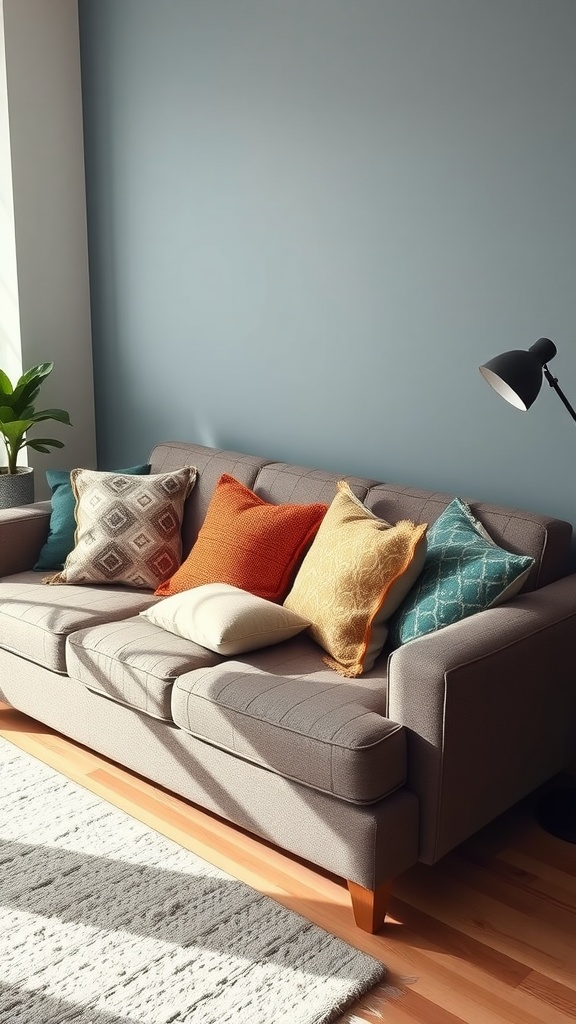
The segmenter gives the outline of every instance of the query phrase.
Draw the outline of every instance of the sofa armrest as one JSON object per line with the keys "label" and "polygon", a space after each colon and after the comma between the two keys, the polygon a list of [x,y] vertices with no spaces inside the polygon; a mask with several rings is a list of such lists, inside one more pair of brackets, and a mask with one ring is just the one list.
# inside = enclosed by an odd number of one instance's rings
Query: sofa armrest
{"label": "sofa armrest", "polygon": [[37,561],[41,549],[48,535],[51,507],[51,501],[42,501],[27,505],[4,509],[0,509],[0,578],[31,569]]}
{"label": "sofa armrest", "polygon": [[406,644],[389,655],[387,716],[406,727],[408,744],[408,786],[418,795],[421,805],[421,860],[432,863],[573,760],[576,736],[576,574]]}

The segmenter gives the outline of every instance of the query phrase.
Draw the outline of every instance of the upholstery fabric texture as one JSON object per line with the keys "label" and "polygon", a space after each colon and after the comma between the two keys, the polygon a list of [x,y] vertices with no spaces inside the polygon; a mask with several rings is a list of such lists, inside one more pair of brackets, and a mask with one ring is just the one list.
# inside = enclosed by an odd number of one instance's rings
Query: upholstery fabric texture
{"label": "upholstery fabric texture", "polygon": [[103,694],[155,718],[171,721],[171,692],[174,681],[180,674],[216,664],[222,660],[217,654],[162,629],[140,617],[136,612],[134,617],[86,629],[76,631],[69,639],[66,651],[66,666],[70,676],[94,692]]}
{"label": "upholstery fabric texture", "polygon": [[68,636],[75,631],[136,615],[154,601],[154,595],[149,591],[88,585],[81,587],[66,586],[47,588],[33,570],[3,579],[0,591],[0,647],[19,655],[38,665],[59,673],[66,673],[65,647]]}
{"label": "upholstery fabric texture", "polygon": [[170,596],[181,591],[209,583],[227,583],[268,600],[279,601],[285,596],[300,558],[312,540],[327,509],[326,504],[271,504],[260,497],[238,480],[225,473],[220,477],[207,510],[206,517],[191,552],[173,576],[157,588],[156,593],[162,596]]}
{"label": "upholstery fabric texture", "polygon": [[270,463],[260,469],[253,490],[264,500],[278,504],[283,503],[296,503],[307,504],[317,502],[322,502],[328,505],[332,502],[340,479],[346,479],[352,491],[360,500],[364,500],[370,487],[374,483],[371,479],[334,473],[320,469],[285,463]]}
{"label": "upholstery fabric texture", "polygon": [[[574,592],[575,577],[568,576],[550,588],[540,589],[462,620],[394,650],[388,662],[388,717],[402,721],[408,731],[410,788],[420,801],[420,858],[430,865],[494,816],[537,787],[544,762],[559,771],[573,759],[576,712],[576,694],[572,674],[565,671],[566,655],[560,639],[576,632],[576,607],[573,600],[567,617],[566,597]],[[551,677],[560,683],[553,700],[549,702]],[[510,763],[523,763],[524,771],[519,774],[510,770]]]}
{"label": "upholstery fabric texture", "polygon": [[[61,570],[68,554],[72,551],[75,545],[75,500],[69,471],[61,470],[46,470],[46,478],[51,490],[51,511],[48,537],[41,550],[34,569],[38,571]],[[117,470],[118,473],[133,475],[147,475],[150,471],[149,463]]]}
{"label": "upholstery fabric texture", "polygon": [[152,590],[174,573],[181,561],[182,553],[181,529],[185,501],[195,483],[197,472],[195,467],[188,466],[172,473],[144,476],[76,469],[70,475],[76,502],[76,546],[68,556],[61,572],[44,580],[49,583],[83,584],[87,583],[124,585]]}
{"label": "upholstery fabric texture", "polygon": [[[405,787],[376,803],[362,806],[299,784],[244,758],[230,757],[230,753],[153,717],[135,714],[133,709],[117,701],[104,698],[74,680],[48,672],[21,659],[17,681],[9,670],[14,656],[0,649],[0,696],[14,705],[16,692],[25,706],[35,706],[38,720],[50,720],[52,727],[86,744],[88,728],[90,747],[133,771],[272,842],[370,889],[399,874],[418,858],[418,800]],[[284,644],[254,653],[251,658],[282,651]],[[338,682],[341,678],[326,668],[325,673]],[[301,634],[290,643],[301,644]]]}
{"label": "upholstery fabric texture", "polygon": [[166,597],[141,613],[144,618],[162,628],[219,654],[229,656],[275,644],[292,637],[310,625],[310,621],[279,605],[228,584],[216,583],[204,585]]}
{"label": "upholstery fabric texture", "polygon": [[43,501],[24,506],[17,506],[6,509],[0,509],[0,578],[9,576],[32,569],[48,533],[51,509],[49,501]]}
{"label": "upholstery fabric texture", "polygon": [[349,682],[320,683],[311,678],[285,676],[230,660],[213,667],[181,675],[175,682],[172,693],[172,715],[175,723],[197,736],[291,779],[345,800],[365,804],[377,800],[401,786],[406,779],[406,739],[403,727],[364,705],[361,690]]}
{"label": "upholstery fabric texture", "polygon": [[426,553],[426,525],[403,520],[392,526],[369,511],[353,493],[346,481],[339,481],[337,492],[296,577],[293,587],[284,603],[286,607],[311,620],[310,633],[330,657],[325,661],[343,675],[355,677],[371,667],[385,644],[387,633],[386,622],[407,594],[422,570]]}
{"label": "upholstery fabric texture", "polygon": [[394,648],[465,618],[477,612],[502,603],[519,592],[534,563],[533,557],[511,553],[495,544],[482,525],[473,515],[468,505],[459,498],[455,498],[431,527],[428,533],[428,548],[423,570],[418,580],[389,622],[389,643]]}

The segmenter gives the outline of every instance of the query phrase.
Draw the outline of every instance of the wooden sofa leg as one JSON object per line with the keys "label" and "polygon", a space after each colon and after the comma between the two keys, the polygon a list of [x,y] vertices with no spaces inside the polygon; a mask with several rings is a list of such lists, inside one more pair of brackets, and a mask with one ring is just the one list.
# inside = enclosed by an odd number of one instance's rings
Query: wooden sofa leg
{"label": "wooden sofa leg", "polygon": [[391,894],[393,879],[384,883],[375,890],[369,890],[352,881],[348,880],[347,885],[350,893],[354,918],[357,926],[361,929],[373,934],[379,930],[384,923],[389,898]]}

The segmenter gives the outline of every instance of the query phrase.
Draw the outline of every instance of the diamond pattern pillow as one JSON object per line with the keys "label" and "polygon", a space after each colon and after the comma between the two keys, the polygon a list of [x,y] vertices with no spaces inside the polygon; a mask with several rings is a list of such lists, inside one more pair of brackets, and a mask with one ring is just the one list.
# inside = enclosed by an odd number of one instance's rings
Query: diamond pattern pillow
{"label": "diamond pattern pillow", "polygon": [[196,481],[197,469],[189,466],[171,473],[142,476],[78,469],[72,470],[70,477],[76,501],[76,526],[75,546],[66,559],[63,570],[44,581],[50,583],[124,585],[152,590],[173,574],[180,565],[182,556],[181,529],[185,501]]}
{"label": "diamond pattern pillow", "polygon": [[[47,469],[46,478],[51,490],[51,513],[48,538],[42,548],[37,562],[33,568],[37,571],[53,571],[62,569],[67,555],[73,550],[75,543],[75,500],[70,478],[70,471]],[[117,473],[133,475],[149,475],[150,464],[143,464],[137,466],[115,470]]]}
{"label": "diamond pattern pillow", "polygon": [[435,631],[484,609],[495,606],[510,598],[520,590],[534,563],[533,557],[515,554],[497,546],[480,523],[476,520],[467,504],[456,497],[430,528],[428,534],[428,547],[423,570],[419,578],[389,622],[389,641],[392,647],[397,647],[411,640]]}

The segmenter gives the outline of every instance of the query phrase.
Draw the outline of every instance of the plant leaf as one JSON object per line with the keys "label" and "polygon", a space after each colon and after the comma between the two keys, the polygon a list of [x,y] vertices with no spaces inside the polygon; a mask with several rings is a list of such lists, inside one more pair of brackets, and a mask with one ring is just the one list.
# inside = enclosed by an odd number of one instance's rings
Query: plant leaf
{"label": "plant leaf", "polygon": [[28,447],[37,451],[41,453],[49,454],[51,449],[37,442],[30,441],[32,442],[27,442],[21,446],[23,447]]}
{"label": "plant leaf", "polygon": [[41,438],[35,438],[37,439],[26,441],[21,447],[29,447],[37,451],[48,454],[50,449],[46,446],[49,446],[56,448],[62,448],[65,446],[63,442],[57,439]]}
{"label": "plant leaf", "polygon": [[7,397],[13,393],[13,388],[10,380],[4,371],[0,370],[0,394]]}
{"label": "plant leaf", "polygon": [[34,413],[32,417],[31,416],[32,422],[39,422],[43,420],[52,419],[63,423],[67,425],[72,425],[69,417],[69,413],[61,409],[54,408],[56,409],[49,409]]}
{"label": "plant leaf", "polygon": [[49,362],[34,366],[23,374],[18,381],[14,389],[12,405],[15,407],[22,402],[26,405],[30,403],[37,394],[45,378],[51,373],[54,366],[54,362]]}
{"label": "plant leaf", "polygon": [[11,398],[11,405],[20,417],[24,418],[24,410],[32,404],[40,392],[40,387],[33,382],[20,391],[15,391]]}
{"label": "plant leaf", "polygon": [[10,466],[15,465],[18,451],[27,446],[42,453],[49,453],[49,448],[63,448],[65,443],[57,439],[43,438],[26,439],[27,431],[34,425],[46,420],[53,420],[72,426],[68,411],[57,408],[43,409],[35,413],[34,403],[44,380],[53,371],[54,363],[50,361],[33,366],[21,376],[14,388],[4,371],[0,371],[0,435],[4,437]]}
{"label": "plant leaf", "polygon": [[29,419],[25,420],[17,420],[9,422],[0,423],[0,430],[11,444],[13,445],[17,444],[28,429],[33,425],[33,421]]}
{"label": "plant leaf", "polygon": [[42,382],[52,371],[54,366],[54,361],[35,365],[27,371],[19,378],[14,391],[22,391],[25,386],[33,381],[38,387]]}

